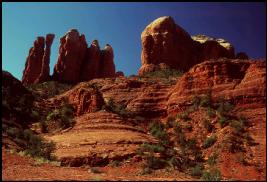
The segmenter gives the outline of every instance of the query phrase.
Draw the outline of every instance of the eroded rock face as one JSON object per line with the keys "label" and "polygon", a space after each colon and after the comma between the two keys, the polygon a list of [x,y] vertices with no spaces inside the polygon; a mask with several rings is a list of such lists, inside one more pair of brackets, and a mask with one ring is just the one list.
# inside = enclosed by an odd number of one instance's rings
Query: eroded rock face
{"label": "eroded rock face", "polygon": [[142,55],[141,53],[142,66],[139,71],[140,76],[149,70],[154,70],[153,66],[161,63],[165,63],[171,67],[177,69],[181,68],[188,69],[190,68],[192,63],[196,62],[196,57],[194,53],[195,52],[194,47],[194,42],[189,35],[184,29],[179,26],[175,24],[174,20],[170,17],[166,16],[167,17],[162,17],[157,19],[147,26],[141,35],[142,47]]}
{"label": "eroded rock face", "polygon": [[91,80],[91,79],[99,77],[99,73],[101,57],[101,53],[99,45],[97,40],[94,40],[89,48],[87,48],[86,58],[85,59],[82,66],[81,71],[81,80],[84,81]]}
{"label": "eroded rock face", "polygon": [[204,95],[210,91],[214,102],[221,97],[229,101],[235,105],[245,107],[245,106],[262,107],[265,105],[266,97],[266,61],[247,61],[222,59],[218,60],[206,61],[195,66],[182,76],[180,80],[172,90],[168,101],[168,113],[182,111],[185,107],[190,105],[194,97]]}
{"label": "eroded rock face", "polygon": [[231,58],[235,57],[234,53],[234,49],[232,45],[228,42],[226,40],[213,38],[203,35],[190,36],[183,28],[175,24],[174,20],[170,16],[165,16],[159,18],[155,20],[150,24],[146,27],[141,36],[142,46],[142,52],[141,54],[142,66],[139,70],[139,76],[149,72],[161,69],[158,65],[163,63],[171,68],[179,70],[186,71],[190,69],[194,65],[206,60],[211,59],[216,59],[222,57]]}
{"label": "eroded rock face", "polygon": [[60,40],[59,56],[58,61],[54,68],[54,70],[53,79],[61,82],[74,83],[80,81],[80,76],[81,66],[86,54],[87,48],[87,44],[84,35],[80,35],[78,31],[76,29],[72,29],[64,35]]}
{"label": "eroded rock face", "polygon": [[22,83],[25,85],[35,83],[35,81],[39,76],[41,72],[42,68],[42,63],[44,52],[45,42],[45,38],[40,36],[34,41],[34,45],[30,50],[25,64],[25,68],[23,72]]}

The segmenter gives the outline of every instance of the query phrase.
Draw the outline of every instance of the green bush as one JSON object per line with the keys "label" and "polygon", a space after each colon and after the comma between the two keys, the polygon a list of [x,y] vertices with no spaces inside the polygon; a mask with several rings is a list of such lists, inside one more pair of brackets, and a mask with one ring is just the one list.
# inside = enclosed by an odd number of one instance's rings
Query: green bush
{"label": "green bush", "polygon": [[219,103],[218,109],[217,107],[217,111],[221,114],[219,115],[223,115],[222,116],[228,113],[233,110],[234,107],[235,106],[230,103],[223,100]]}
{"label": "green bush", "polygon": [[103,172],[98,168],[96,167],[91,167],[90,170],[92,173],[99,174]]}
{"label": "green bush", "polygon": [[48,132],[47,125],[46,121],[43,121],[43,120],[39,122],[39,126],[41,130],[42,133],[47,133]]}
{"label": "green bush", "polygon": [[222,127],[223,129],[224,125],[225,127],[228,122],[227,118],[223,116],[220,116],[219,119],[218,123],[219,122],[221,129]]}
{"label": "green bush", "polygon": [[39,113],[37,111],[33,110],[32,109],[31,116],[31,117],[35,119],[35,120],[39,120],[40,118]]}
{"label": "green bush", "polygon": [[165,132],[165,128],[164,124],[157,120],[149,124],[149,127],[148,127],[151,134],[155,137],[159,139],[161,144],[163,144],[168,145],[169,143],[169,137],[166,131]]}
{"label": "green bush", "polygon": [[244,122],[243,124],[242,120],[231,120],[230,122],[230,126],[236,130],[238,132],[242,132],[244,129]]}
{"label": "green bush", "polygon": [[176,121],[174,117],[171,116],[167,118],[166,127],[169,128],[173,128],[175,125]]}
{"label": "green bush", "polygon": [[203,148],[208,148],[212,146],[217,140],[217,137],[214,135],[211,136],[205,139],[207,140],[204,141]]}
{"label": "green bush", "polygon": [[176,117],[185,121],[191,120],[191,118],[189,116],[189,112],[187,111],[183,112],[185,113],[177,114]]}
{"label": "green bush", "polygon": [[55,144],[51,142],[49,143],[45,142],[41,137],[35,134],[29,129],[23,130],[16,128],[8,128],[7,130],[7,134],[11,137],[12,137],[16,144],[23,148],[25,153],[33,157],[43,157],[50,160],[52,157],[51,153],[55,148]]}
{"label": "green bush", "polygon": [[201,97],[200,102],[200,104],[198,104],[202,107],[211,107],[211,91],[209,91],[208,94],[205,95]]}
{"label": "green bush", "polygon": [[193,176],[201,176],[203,172],[204,167],[203,164],[197,164],[195,167],[191,168],[190,174]]}
{"label": "green bush", "polygon": [[207,110],[207,115],[210,117],[215,117],[216,115],[215,111],[210,107],[208,107]]}
{"label": "green bush", "polygon": [[220,181],[221,179],[221,174],[219,170],[218,169],[214,169],[214,170],[209,171],[211,172],[205,171],[204,171],[201,177],[202,180],[207,181]]}
{"label": "green bush", "polygon": [[208,163],[211,167],[212,166],[216,164],[217,157],[218,159],[218,154],[217,153],[213,153],[210,157],[209,155],[208,162]]}
{"label": "green bush", "polygon": [[55,110],[48,114],[46,118],[48,122],[52,120],[55,121],[57,121],[62,129],[68,128],[69,127],[74,123],[73,120],[74,114],[74,110],[72,106],[73,105],[67,104],[63,104],[59,109],[55,109]]}
{"label": "green bush", "polygon": [[153,72],[149,72],[143,75],[142,77],[155,78],[160,78],[169,79],[171,77],[180,77],[183,73],[184,72],[173,69],[161,69],[163,70],[158,70]]}
{"label": "green bush", "polygon": [[195,111],[198,107],[199,107],[201,100],[202,99],[197,96],[195,96],[192,101],[192,106]]}

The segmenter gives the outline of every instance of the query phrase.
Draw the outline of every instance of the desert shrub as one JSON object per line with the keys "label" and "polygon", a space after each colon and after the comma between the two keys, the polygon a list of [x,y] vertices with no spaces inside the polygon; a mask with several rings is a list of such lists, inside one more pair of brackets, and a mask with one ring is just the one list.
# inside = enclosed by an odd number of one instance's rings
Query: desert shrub
{"label": "desert shrub", "polygon": [[229,150],[231,153],[242,152],[244,150],[243,143],[242,139],[239,137],[232,134],[228,139],[229,145]]}
{"label": "desert shrub", "polygon": [[208,107],[207,110],[207,115],[210,117],[215,117],[216,115],[215,111],[210,107]]}
{"label": "desert shrub", "polygon": [[151,134],[158,139],[159,139],[161,144],[165,144],[165,145],[169,144],[169,137],[165,129],[165,128],[164,124],[157,120],[149,124],[149,127],[148,127]]}
{"label": "desert shrub", "polygon": [[192,101],[192,108],[195,110],[199,107],[201,100],[202,99],[197,96],[195,96]]}
{"label": "desert shrub", "polygon": [[183,73],[184,72],[173,69],[164,69],[162,70],[158,70],[153,72],[149,72],[143,75],[142,77],[155,78],[162,78],[169,79],[171,77],[180,77]]}
{"label": "desert shrub", "polygon": [[57,121],[58,122],[60,127],[63,129],[67,128],[73,125],[74,123],[73,119],[74,115],[74,109],[72,105],[64,103],[59,109],[56,109],[48,114],[46,118],[47,122],[53,121]]}
{"label": "desert shrub", "polygon": [[43,98],[49,98],[54,97],[54,96],[62,93],[68,90],[73,86],[71,85],[65,84],[63,83],[59,83],[55,81],[47,81],[49,82],[45,82],[37,84],[32,84],[27,86],[28,89],[33,92],[37,95],[41,96]]}
{"label": "desert shrub", "polygon": [[193,176],[201,176],[203,172],[204,167],[203,164],[199,164],[195,165],[195,167],[191,168],[190,174]]}
{"label": "desert shrub", "polygon": [[205,139],[207,140],[204,141],[203,148],[208,148],[212,146],[217,140],[217,137],[214,135],[211,136]]}
{"label": "desert shrub", "polygon": [[213,130],[213,126],[208,119],[204,119],[203,121],[203,125],[205,129],[209,132],[211,132]]}
{"label": "desert shrub", "polygon": [[208,162],[208,163],[211,167],[212,166],[216,164],[217,157],[218,159],[218,154],[217,153],[213,153],[210,157],[209,155]]}
{"label": "desert shrub", "polygon": [[40,118],[40,117],[38,112],[34,110],[32,110],[31,113],[31,117],[35,119],[35,120],[39,120]]}
{"label": "desert shrub", "polygon": [[243,124],[242,120],[232,120],[230,121],[229,122],[231,127],[235,129],[237,133],[238,132],[242,132],[244,129],[244,122]]}
{"label": "desert shrub", "polygon": [[166,127],[169,128],[173,128],[175,125],[176,121],[174,117],[171,116],[167,118]]}
{"label": "desert shrub", "polygon": [[7,134],[12,137],[16,144],[23,148],[25,153],[33,157],[43,157],[50,160],[52,157],[51,153],[55,148],[55,144],[51,142],[49,143],[45,142],[41,137],[35,134],[29,129],[24,130],[16,128],[10,128],[7,130]]}
{"label": "desert shrub", "polygon": [[[135,116],[135,114],[131,112],[126,109],[126,105],[120,104],[115,104],[114,100],[112,99],[114,98],[110,98],[107,102],[104,107],[102,105],[102,109],[106,109],[111,112],[115,113],[121,116],[122,117],[127,117],[134,118]],[[138,119],[140,119],[139,117]]]}
{"label": "desert shrub", "polygon": [[185,121],[191,120],[191,118],[189,116],[189,112],[187,111],[183,112],[185,113],[177,114],[176,117]]}
{"label": "desert shrub", "polygon": [[142,122],[146,119],[143,117],[139,116],[135,116],[134,119],[139,122]]}
{"label": "desert shrub", "polygon": [[[185,135],[182,130],[181,126],[175,121],[172,126],[174,128],[168,133],[167,131],[170,127],[164,124],[157,120],[156,120],[149,124],[149,131],[154,137],[158,139],[158,143],[154,144],[150,144],[146,143],[141,146],[138,151],[138,154],[144,157],[146,163],[143,170],[148,169],[154,169],[163,168],[167,166],[177,169],[182,170],[186,169],[194,164],[192,160],[198,160],[202,159],[202,154],[196,144],[196,139],[192,138],[190,139],[186,139]],[[172,122],[174,118],[169,117],[169,122]],[[177,145],[179,145],[179,150],[176,149]],[[171,134],[174,137],[170,137]],[[192,158],[193,155],[193,159]]]}
{"label": "desert shrub", "polygon": [[217,112],[218,110],[218,112],[221,116],[225,115],[234,109],[234,105],[233,105],[229,102],[222,100],[221,100],[218,105]]}
{"label": "desert shrub", "polygon": [[227,118],[223,116],[220,116],[218,121],[220,125],[221,129],[222,127],[223,129],[224,125],[225,127],[228,122]]}
{"label": "desert shrub", "polygon": [[92,173],[99,174],[103,172],[97,167],[91,167],[90,170]]}
{"label": "desert shrub", "polygon": [[221,179],[221,173],[218,169],[214,169],[210,171],[204,171],[201,177],[202,180],[207,181],[220,181]]}
{"label": "desert shrub", "polygon": [[42,133],[47,133],[48,132],[47,128],[47,124],[46,121],[43,120],[39,122],[39,126],[41,130]]}
{"label": "desert shrub", "polygon": [[210,90],[207,94],[201,97],[199,105],[202,107],[211,107],[212,102],[211,101],[211,92]]}

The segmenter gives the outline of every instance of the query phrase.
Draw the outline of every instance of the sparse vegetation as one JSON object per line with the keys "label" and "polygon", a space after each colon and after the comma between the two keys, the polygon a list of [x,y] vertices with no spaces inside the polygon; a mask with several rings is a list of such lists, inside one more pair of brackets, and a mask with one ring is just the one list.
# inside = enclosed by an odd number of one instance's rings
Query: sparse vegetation
{"label": "sparse vegetation", "polygon": [[207,138],[206,139],[204,142],[203,147],[204,148],[208,148],[212,146],[217,140],[217,139],[216,135],[213,135]]}
{"label": "sparse vegetation", "polygon": [[184,112],[180,114],[177,114],[176,117],[185,121],[188,121],[192,119],[189,117],[189,115],[190,113],[187,111]]}
{"label": "sparse vegetation", "polygon": [[204,119],[203,121],[203,125],[205,129],[209,132],[211,132],[213,130],[213,126],[208,119]]}
{"label": "sparse vegetation", "polygon": [[217,161],[216,161],[218,157],[218,153],[214,152],[216,153],[213,153],[210,157],[209,155],[208,162],[208,163],[210,166],[214,166],[215,165]]}
{"label": "sparse vegetation", "polygon": [[[47,114],[46,121],[41,121],[40,124],[41,129],[43,132],[47,132],[48,130],[47,128],[52,121],[56,122],[61,129],[64,129],[72,126],[74,123],[73,119],[74,115],[74,110],[71,104],[64,103],[63,104],[59,109],[55,109],[55,110]],[[57,128],[52,128],[55,129]]]}
{"label": "sparse vegetation", "polygon": [[33,157],[42,157],[46,159],[50,160],[52,159],[52,155],[51,154],[55,147],[55,144],[51,142],[46,142],[39,136],[35,134],[29,129],[22,130],[22,129],[10,127],[10,128],[3,132],[5,133],[12,138],[17,145],[24,149],[24,152],[29,155]]}
{"label": "sparse vegetation", "polygon": [[43,98],[50,98],[56,95],[63,93],[68,90],[73,86],[71,85],[66,84],[55,82],[57,81],[47,81],[49,82],[45,82],[37,84],[32,84],[27,86],[27,88],[31,91],[37,96],[39,96]]}
{"label": "sparse vegetation", "polygon": [[201,97],[199,105],[202,107],[211,107],[212,103],[211,94],[211,89],[210,89],[207,94]]}
{"label": "sparse vegetation", "polygon": [[220,181],[221,179],[221,174],[219,170],[217,169],[213,169],[209,171],[204,171],[201,177],[202,180],[207,181]]}
{"label": "sparse vegetation", "polygon": [[[181,127],[177,122],[174,122],[174,118],[170,117],[165,125],[159,121],[152,122],[149,126],[149,130],[152,135],[158,139],[158,143],[152,144],[145,143],[140,147],[138,152],[145,160],[145,164],[143,169],[145,173],[150,172],[155,169],[170,167],[180,170],[188,170],[195,165],[195,161],[201,161],[203,157],[199,147],[197,147],[196,139],[192,138],[190,139],[186,139]],[[171,133],[166,132],[171,128],[173,128]],[[177,148],[179,145],[179,151]]]}
{"label": "sparse vegetation", "polygon": [[99,174],[103,172],[97,167],[91,167],[90,170],[92,173]]}
{"label": "sparse vegetation", "polygon": [[197,164],[196,166],[192,168],[190,174],[193,176],[201,176],[203,172],[204,168],[203,164]]}
{"label": "sparse vegetation", "polygon": [[171,77],[179,77],[184,73],[181,71],[179,71],[175,69],[161,69],[163,70],[158,70],[153,72],[149,72],[144,75],[143,76],[143,77],[154,78],[162,78],[169,79]]}

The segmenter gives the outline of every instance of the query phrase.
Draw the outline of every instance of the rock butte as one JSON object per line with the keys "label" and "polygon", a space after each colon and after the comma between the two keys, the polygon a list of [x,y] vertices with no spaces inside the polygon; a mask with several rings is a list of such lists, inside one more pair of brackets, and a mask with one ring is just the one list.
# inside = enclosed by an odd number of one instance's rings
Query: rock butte
{"label": "rock butte", "polygon": [[[168,16],[164,16],[159,18],[155,20],[147,26],[144,30],[141,35],[142,49],[141,58],[142,62],[142,66],[139,70],[139,76],[149,72],[162,69],[161,65],[163,64],[168,67],[179,70],[186,71],[190,69],[194,65],[209,59],[216,59],[222,57],[231,58],[235,58],[234,47],[230,43],[223,39],[217,39],[213,38],[203,35],[190,36],[183,28],[178,25],[176,25],[172,17]],[[237,57],[241,59],[245,58],[249,58],[247,56],[239,55]]]}

